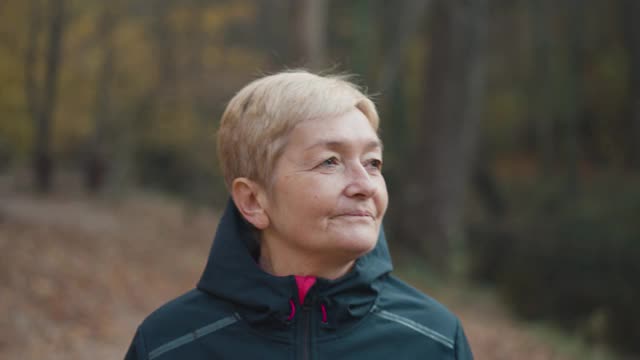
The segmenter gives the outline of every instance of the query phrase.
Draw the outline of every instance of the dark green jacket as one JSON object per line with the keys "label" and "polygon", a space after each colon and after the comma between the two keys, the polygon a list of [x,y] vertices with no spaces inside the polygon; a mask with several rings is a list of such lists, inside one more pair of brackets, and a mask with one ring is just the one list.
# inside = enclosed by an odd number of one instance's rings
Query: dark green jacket
{"label": "dark green jacket", "polygon": [[385,238],[382,231],[376,249],[357,260],[353,269],[346,275],[336,280],[317,279],[306,295],[299,293],[296,276],[276,277],[263,272],[256,263],[258,249],[254,234],[230,201],[219,225],[208,262],[197,288],[171,301],[148,316],[139,327],[125,360],[214,359],[398,359],[465,360],[473,358],[459,320],[444,307],[391,275],[392,266]]}

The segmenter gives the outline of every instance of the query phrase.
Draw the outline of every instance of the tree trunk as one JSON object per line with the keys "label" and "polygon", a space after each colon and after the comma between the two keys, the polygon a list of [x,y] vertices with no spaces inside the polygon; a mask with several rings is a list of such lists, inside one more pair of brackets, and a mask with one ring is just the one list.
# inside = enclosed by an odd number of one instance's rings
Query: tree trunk
{"label": "tree trunk", "polygon": [[40,100],[41,91],[36,81],[37,65],[37,54],[39,46],[38,39],[42,29],[42,21],[41,4],[39,0],[30,0],[29,3],[30,12],[27,39],[27,45],[25,53],[24,72],[25,95],[27,102],[27,107],[34,124],[36,124],[41,105]]}
{"label": "tree trunk", "polygon": [[370,1],[364,0],[351,1],[351,15],[352,37],[352,42],[349,67],[351,71],[365,79],[371,78],[369,75],[371,59],[371,53],[377,53],[375,47],[376,43],[372,37],[373,22],[372,20],[373,10]]}
{"label": "tree trunk", "polygon": [[[37,88],[34,73],[37,67],[37,51],[38,25],[33,23],[30,27],[29,44],[27,48],[27,60],[25,64],[27,76],[26,81],[28,100],[35,125],[35,132],[33,162],[33,167],[36,189],[41,192],[50,192],[52,184],[53,162],[51,151],[51,131],[57,99],[57,88],[65,19],[65,0],[50,0],[48,12],[50,16],[48,46],[46,51],[44,80],[41,93]],[[38,2],[32,1],[32,15],[38,15]]]}
{"label": "tree trunk", "polygon": [[257,5],[258,17],[255,25],[256,43],[256,47],[269,56],[269,62],[266,66],[267,70],[279,70],[288,63],[287,54],[288,49],[287,46],[286,35],[288,32],[288,24],[281,20],[282,14],[287,12],[287,8],[290,4],[285,0],[258,0]]}
{"label": "tree trunk", "polygon": [[177,102],[180,91],[180,85],[176,52],[177,46],[176,36],[171,28],[169,19],[172,8],[172,2],[169,0],[156,0],[152,6],[152,32],[154,39],[153,49],[155,58],[157,59],[157,84],[151,95],[156,106],[155,111],[161,111],[160,107],[173,106]]}
{"label": "tree trunk", "polygon": [[630,131],[628,135],[631,147],[629,150],[628,162],[631,167],[635,169],[640,169],[640,22],[637,20],[640,15],[640,2],[636,0],[624,0],[623,7],[623,15],[625,39],[629,53],[630,74],[628,122]]}
{"label": "tree trunk", "polygon": [[551,170],[553,158],[553,120],[551,116],[550,106],[549,71],[550,66],[549,51],[550,41],[549,32],[549,19],[548,2],[544,0],[530,2],[530,9],[533,31],[534,62],[533,77],[530,82],[532,86],[531,91],[532,105],[529,111],[534,117],[531,121],[535,127],[535,143],[538,159],[541,164],[543,174],[549,174]]}
{"label": "tree trunk", "polygon": [[102,62],[96,84],[94,116],[94,129],[92,141],[89,146],[88,157],[85,170],[85,185],[88,191],[93,192],[97,192],[103,187],[105,174],[107,167],[107,163],[105,151],[105,128],[111,116],[111,97],[112,79],[114,75],[114,47],[112,37],[112,33],[115,25],[116,17],[114,6],[117,5],[113,2],[104,7],[98,27],[98,41],[103,44],[103,55]]}
{"label": "tree trunk", "polygon": [[428,11],[427,10],[431,0],[422,0],[418,1],[412,0],[405,0],[403,3],[403,9],[401,13],[401,19],[398,25],[397,34],[392,42],[389,50],[384,57],[384,61],[378,79],[377,87],[378,91],[390,92],[396,82],[405,59],[405,54],[410,44],[412,38],[418,30],[420,24]]}
{"label": "tree trunk", "polygon": [[578,185],[579,141],[578,137],[579,127],[584,112],[583,99],[583,80],[584,58],[585,54],[583,37],[584,21],[584,5],[583,0],[572,0],[569,4],[567,10],[570,15],[569,30],[570,62],[571,66],[570,77],[570,93],[569,110],[567,116],[566,160],[567,178],[567,194],[574,195],[578,192]]}
{"label": "tree trunk", "polygon": [[406,207],[402,229],[406,241],[414,248],[425,254],[432,268],[443,273],[449,272],[449,263],[453,240],[459,239],[465,191],[472,167],[472,162],[484,101],[486,70],[487,10],[486,0],[469,1],[459,0],[436,0],[434,4],[430,21],[430,51],[425,73],[422,120],[417,130],[421,140],[415,147],[409,179],[403,199]]}
{"label": "tree trunk", "polygon": [[292,0],[290,4],[290,57],[293,63],[305,66],[313,70],[319,70],[326,66],[327,58],[326,47],[328,0]]}
{"label": "tree trunk", "polygon": [[187,200],[184,215],[185,219],[191,220],[195,209],[210,200],[211,180],[203,178],[202,165],[210,160],[206,146],[209,140],[209,134],[207,127],[212,110],[211,105],[212,101],[210,93],[206,89],[206,85],[201,80],[205,72],[204,51],[206,44],[205,34],[203,32],[204,19],[201,11],[198,11],[198,6],[194,6],[191,16],[189,35],[191,41],[190,46],[189,69],[191,73],[189,86],[191,103],[198,120],[193,124],[196,128],[189,145],[190,156],[192,162],[187,171],[188,179],[185,191]]}

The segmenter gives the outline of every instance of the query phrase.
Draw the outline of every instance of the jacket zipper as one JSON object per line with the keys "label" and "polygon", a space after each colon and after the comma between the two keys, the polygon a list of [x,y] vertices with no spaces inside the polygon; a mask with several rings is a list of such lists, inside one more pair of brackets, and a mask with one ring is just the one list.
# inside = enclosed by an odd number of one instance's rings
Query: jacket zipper
{"label": "jacket zipper", "polygon": [[302,341],[301,345],[302,349],[302,354],[301,358],[304,360],[311,360],[311,355],[310,351],[311,343],[311,311],[312,307],[309,301],[305,301],[302,307],[302,320],[301,322],[303,326],[302,333]]}

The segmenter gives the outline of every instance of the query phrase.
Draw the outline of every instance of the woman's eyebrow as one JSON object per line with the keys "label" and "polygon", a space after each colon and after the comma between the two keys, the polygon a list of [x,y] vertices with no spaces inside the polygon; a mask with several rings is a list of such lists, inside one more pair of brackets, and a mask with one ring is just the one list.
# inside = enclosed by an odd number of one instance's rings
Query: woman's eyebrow
{"label": "woman's eyebrow", "polygon": [[[319,147],[338,150],[348,148],[353,146],[353,142],[345,140],[337,140],[334,139],[330,140],[320,140],[305,148],[304,151],[308,151]],[[380,149],[381,152],[384,147],[382,141],[378,139],[367,141],[364,147],[367,150]]]}

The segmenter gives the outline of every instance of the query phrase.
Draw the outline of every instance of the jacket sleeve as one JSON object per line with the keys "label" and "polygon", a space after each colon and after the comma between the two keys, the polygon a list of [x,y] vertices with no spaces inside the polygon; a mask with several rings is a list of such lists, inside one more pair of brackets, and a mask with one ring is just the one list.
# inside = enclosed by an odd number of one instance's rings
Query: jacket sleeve
{"label": "jacket sleeve", "polygon": [[140,329],[138,329],[125,356],[124,360],[148,360],[146,348]]}
{"label": "jacket sleeve", "polygon": [[473,356],[472,352],[465,335],[461,324],[458,319],[458,324],[456,333],[455,346],[455,360],[473,360]]}

